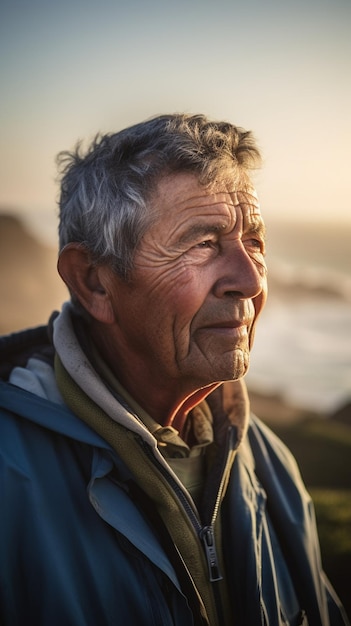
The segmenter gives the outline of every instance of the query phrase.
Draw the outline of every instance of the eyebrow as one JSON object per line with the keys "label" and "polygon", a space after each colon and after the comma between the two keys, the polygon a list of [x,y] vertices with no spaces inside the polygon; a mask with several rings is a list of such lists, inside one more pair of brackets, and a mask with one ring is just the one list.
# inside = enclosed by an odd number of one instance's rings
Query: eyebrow
{"label": "eyebrow", "polygon": [[[186,232],[181,235],[178,240],[178,245],[186,244],[190,243],[199,238],[205,237],[209,235],[220,235],[225,230],[226,226],[225,222],[219,222],[214,224],[200,223],[191,225]],[[250,224],[248,228],[243,228],[243,234],[248,234],[255,235],[265,241],[266,239],[266,227],[262,221],[256,222],[258,223]]]}
{"label": "eyebrow", "polygon": [[259,223],[254,224],[248,228],[243,231],[246,233],[252,234],[258,236],[264,240],[266,239],[266,228],[264,223],[260,221]]}

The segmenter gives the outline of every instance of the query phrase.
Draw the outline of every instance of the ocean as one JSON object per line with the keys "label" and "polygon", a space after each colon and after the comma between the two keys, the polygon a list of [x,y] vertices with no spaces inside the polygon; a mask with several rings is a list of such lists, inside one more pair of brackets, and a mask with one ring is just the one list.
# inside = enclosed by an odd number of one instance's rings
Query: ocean
{"label": "ocean", "polygon": [[295,406],[328,415],[351,399],[351,224],[277,223],[268,224],[267,259],[269,271],[269,292],[268,303],[258,323],[247,382],[253,389],[268,394],[276,394]]}

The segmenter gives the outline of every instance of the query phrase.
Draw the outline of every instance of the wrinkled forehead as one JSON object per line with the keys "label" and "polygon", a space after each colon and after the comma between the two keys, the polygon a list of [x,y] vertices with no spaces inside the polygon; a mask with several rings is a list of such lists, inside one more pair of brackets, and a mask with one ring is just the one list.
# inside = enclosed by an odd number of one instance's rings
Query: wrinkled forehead
{"label": "wrinkled forehead", "polygon": [[216,213],[228,216],[230,222],[235,223],[237,219],[237,211],[241,213],[244,226],[254,227],[262,223],[259,201],[254,187],[248,179],[235,180],[231,177],[215,181],[209,185],[202,185],[196,175],[186,172],[165,176],[158,184],[153,200],[151,211],[156,221],[165,217],[171,211],[173,215],[193,216],[193,214],[212,215]]}
{"label": "wrinkled forehead", "polygon": [[262,218],[259,200],[256,190],[252,187],[244,190],[239,190],[231,193],[234,207],[240,207],[242,214],[244,223],[253,224],[262,222]]}
{"label": "wrinkled forehead", "polygon": [[244,222],[248,222],[253,223],[257,221],[262,222],[262,216],[258,196],[254,185],[246,171],[238,172],[236,169],[228,168],[221,178],[217,179],[208,189],[209,193],[223,192],[230,197],[229,204],[232,204],[235,209],[239,208],[243,216]]}

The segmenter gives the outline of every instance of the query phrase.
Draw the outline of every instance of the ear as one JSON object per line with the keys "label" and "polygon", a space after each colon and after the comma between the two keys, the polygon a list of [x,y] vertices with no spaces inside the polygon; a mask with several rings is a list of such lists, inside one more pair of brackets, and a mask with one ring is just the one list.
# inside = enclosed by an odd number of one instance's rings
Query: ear
{"label": "ear", "polygon": [[59,256],[57,267],[59,274],[69,289],[75,296],[83,307],[92,317],[101,322],[108,324],[112,324],[115,320],[113,309],[109,294],[104,285],[106,268],[102,266],[96,266],[91,259],[91,254],[84,245],[73,242],[66,245],[62,250]]}

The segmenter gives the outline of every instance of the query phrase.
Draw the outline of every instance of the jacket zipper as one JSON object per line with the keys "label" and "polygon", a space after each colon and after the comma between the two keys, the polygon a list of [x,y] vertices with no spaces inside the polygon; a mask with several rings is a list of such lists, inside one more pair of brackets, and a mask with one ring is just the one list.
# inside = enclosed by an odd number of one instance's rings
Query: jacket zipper
{"label": "jacket zipper", "polygon": [[209,578],[210,582],[216,582],[224,579],[220,571],[219,566],[218,558],[216,549],[214,533],[214,529],[212,525],[210,526],[204,526],[200,531],[199,535],[204,547],[206,557],[208,566],[209,574]]}
{"label": "jacket zipper", "polygon": [[[223,579],[219,566],[219,561],[216,548],[214,530],[215,522],[218,514],[225,478],[223,470],[221,479],[211,519],[210,524],[202,526],[199,521],[198,517],[182,489],[174,479],[162,465],[158,462],[148,444],[141,437],[137,436],[145,452],[149,458],[157,467],[157,468],[168,482],[176,494],[187,514],[203,546],[208,567],[209,579],[211,583],[217,582]],[[234,447],[232,443],[234,429],[232,426],[228,434],[226,454],[225,457],[226,461],[224,467],[224,469],[230,452]]]}
{"label": "jacket zipper", "polygon": [[222,580],[223,578],[219,568],[219,563],[215,543],[214,528],[218,513],[222,497],[225,479],[225,470],[228,460],[230,452],[235,449],[234,442],[234,435],[236,432],[235,428],[230,427],[227,438],[226,446],[225,461],[222,472],[221,479],[217,493],[212,515],[210,525],[205,527],[201,530],[200,537],[202,539],[209,568],[209,576],[210,582],[216,582]]}

